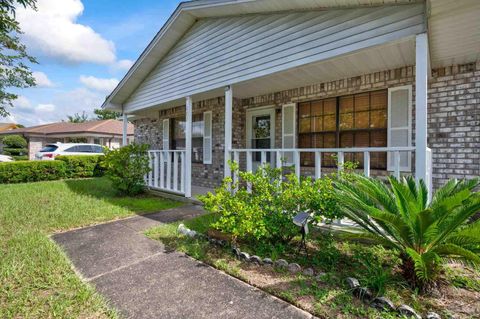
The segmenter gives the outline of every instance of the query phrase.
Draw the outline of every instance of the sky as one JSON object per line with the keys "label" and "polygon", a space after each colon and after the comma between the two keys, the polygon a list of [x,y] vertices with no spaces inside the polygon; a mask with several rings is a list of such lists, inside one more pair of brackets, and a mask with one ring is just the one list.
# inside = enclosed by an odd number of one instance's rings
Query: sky
{"label": "sky", "polygon": [[30,126],[66,120],[67,115],[85,112],[93,118],[93,110],[100,107],[105,98],[114,88],[162,26],[180,2],[179,0],[37,0],[38,11],[17,9],[17,18],[24,33],[21,38],[26,45],[29,54],[37,58],[39,63],[30,66],[38,86],[32,88],[11,90],[20,96],[14,103],[14,108],[7,108],[11,115],[5,119],[0,118],[0,122],[11,122]]}

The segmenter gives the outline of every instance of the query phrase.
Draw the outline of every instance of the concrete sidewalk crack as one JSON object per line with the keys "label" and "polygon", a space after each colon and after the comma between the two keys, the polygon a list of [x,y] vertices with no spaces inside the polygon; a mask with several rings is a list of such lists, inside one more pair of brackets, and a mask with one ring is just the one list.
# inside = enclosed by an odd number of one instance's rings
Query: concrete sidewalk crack
{"label": "concrete sidewalk crack", "polygon": [[122,270],[129,267],[140,263],[150,259],[159,255],[164,254],[164,252],[157,252],[157,253],[150,255],[146,257],[142,258],[130,263],[119,267],[109,271],[96,275],[92,277],[86,278],[85,279],[86,282],[90,282],[103,276],[106,275],[113,273],[117,271]]}

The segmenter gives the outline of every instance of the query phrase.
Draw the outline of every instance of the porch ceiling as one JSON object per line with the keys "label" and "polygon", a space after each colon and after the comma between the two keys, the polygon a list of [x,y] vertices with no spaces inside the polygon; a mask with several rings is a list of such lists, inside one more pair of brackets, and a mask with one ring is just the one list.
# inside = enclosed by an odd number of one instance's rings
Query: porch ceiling
{"label": "porch ceiling", "polygon": [[267,76],[234,85],[233,90],[235,98],[245,98],[304,86],[358,76],[384,70],[392,69],[415,64],[415,37],[410,37],[403,40],[358,51],[354,53],[324,61],[305,65]]}

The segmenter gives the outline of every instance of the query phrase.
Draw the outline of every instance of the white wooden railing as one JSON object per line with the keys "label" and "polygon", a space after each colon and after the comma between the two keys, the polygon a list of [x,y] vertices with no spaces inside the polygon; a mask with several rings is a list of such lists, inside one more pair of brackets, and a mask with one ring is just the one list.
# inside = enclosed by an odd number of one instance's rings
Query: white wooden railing
{"label": "white wooden railing", "polygon": [[[400,154],[404,152],[408,153],[408,158],[411,158],[412,153],[415,151],[415,147],[371,147],[367,148],[324,148],[320,149],[316,148],[312,149],[308,148],[296,149],[232,149],[230,153],[230,159],[238,163],[240,162],[240,154],[246,153],[246,171],[253,171],[253,154],[261,154],[260,164],[267,163],[267,154],[271,154],[273,161],[269,161],[271,165],[278,168],[284,166],[293,166],[297,176],[301,176],[301,164],[300,155],[303,153],[313,153],[315,158],[314,165],[314,178],[320,178],[322,175],[322,154],[326,153],[331,154],[337,154],[338,170],[342,169],[346,153],[359,153],[363,154],[363,171],[366,176],[371,176],[370,157],[370,153],[384,153],[391,154],[391,160],[392,174],[399,179],[401,172]],[[283,160],[286,156],[293,157],[293,163],[285,164]],[[233,176],[234,180],[237,177]]]}
{"label": "white wooden railing", "polygon": [[152,150],[148,152],[149,159],[150,171],[145,177],[145,180],[148,187],[152,189],[174,193],[180,195],[185,195],[185,179],[186,163],[185,159],[186,157],[185,150]]}

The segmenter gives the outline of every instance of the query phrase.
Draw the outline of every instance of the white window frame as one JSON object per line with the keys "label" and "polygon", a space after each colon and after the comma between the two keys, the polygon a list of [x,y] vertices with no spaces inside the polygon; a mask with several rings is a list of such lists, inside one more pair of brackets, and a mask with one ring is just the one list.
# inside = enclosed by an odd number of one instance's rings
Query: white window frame
{"label": "white window frame", "polygon": [[[296,119],[297,107],[296,103],[288,103],[290,104],[286,104],[282,105],[282,149],[286,148],[285,147],[285,137],[290,136],[292,137],[293,144],[292,148],[296,148]],[[293,133],[289,134],[285,134],[285,130],[284,126],[285,122],[285,108],[287,108],[288,107],[293,107],[293,119],[291,119],[293,122]],[[291,162],[286,162],[283,164],[288,166],[293,165],[293,161]],[[285,157],[285,155],[282,156]],[[293,160],[293,155],[292,158]]]}
{"label": "white window frame", "polygon": [[[412,101],[413,97],[412,92],[412,85],[405,85],[396,87],[388,88],[388,115],[387,138],[387,146],[391,148],[391,143],[392,131],[408,129],[408,143],[407,147],[412,145]],[[392,128],[392,118],[391,116],[392,112],[391,97],[391,93],[400,90],[408,90],[408,113],[407,126],[398,127]],[[407,166],[400,166],[400,171],[407,172],[411,172],[412,168],[412,158],[411,154],[407,158]],[[393,171],[394,169],[393,157],[390,153],[387,157],[387,171]]]}
{"label": "white window frame", "polygon": [[[212,139],[213,135],[213,126],[212,128],[213,120],[213,115],[212,111],[207,111],[203,113],[204,126],[203,124],[204,129],[203,134],[203,164],[212,164],[213,156],[213,143]],[[205,115],[208,114],[210,119],[209,124],[210,132],[208,137],[205,129],[207,125],[206,124]],[[210,140],[210,150],[206,150],[205,146],[207,145],[206,140]],[[208,151],[210,160],[206,160],[206,158],[205,153],[206,155]]]}

